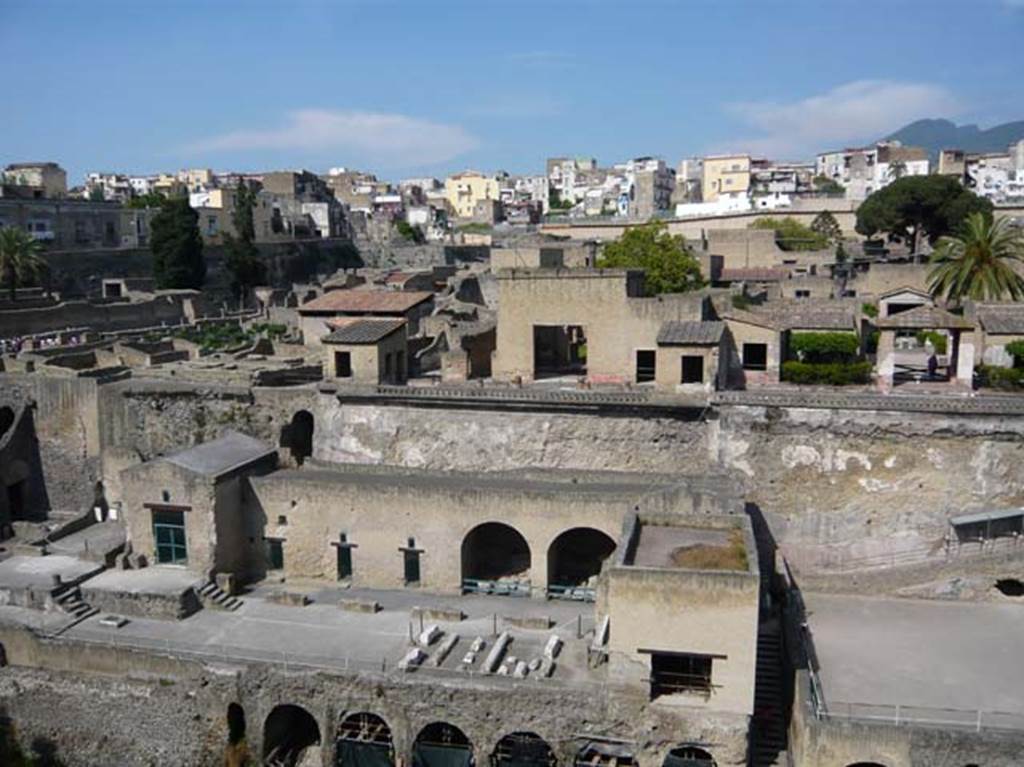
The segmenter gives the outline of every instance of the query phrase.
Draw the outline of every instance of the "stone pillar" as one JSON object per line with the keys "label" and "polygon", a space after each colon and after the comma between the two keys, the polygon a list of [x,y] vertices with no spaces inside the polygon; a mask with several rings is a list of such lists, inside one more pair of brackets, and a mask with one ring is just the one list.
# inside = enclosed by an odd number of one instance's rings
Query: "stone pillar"
{"label": "stone pillar", "polygon": [[893,387],[893,379],[895,368],[895,331],[891,329],[881,329],[876,354],[876,363],[875,367],[878,387],[884,393],[890,392]]}
{"label": "stone pillar", "polygon": [[975,358],[975,349],[973,341],[973,334],[965,334],[955,331],[957,354],[955,373],[956,384],[969,390],[973,388],[973,381]]}

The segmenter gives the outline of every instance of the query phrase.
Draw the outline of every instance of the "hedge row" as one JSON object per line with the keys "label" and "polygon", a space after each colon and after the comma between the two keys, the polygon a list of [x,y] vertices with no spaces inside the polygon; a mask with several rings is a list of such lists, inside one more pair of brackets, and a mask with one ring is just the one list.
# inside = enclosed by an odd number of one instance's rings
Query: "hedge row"
{"label": "hedge row", "polygon": [[798,384],[846,385],[863,384],[870,383],[873,365],[869,362],[813,363],[790,360],[782,364],[782,380]]}
{"label": "hedge row", "polygon": [[1019,390],[1024,389],[1024,368],[1011,368],[981,365],[976,370],[980,386],[1004,390]]}
{"label": "hedge row", "polygon": [[791,334],[790,343],[790,349],[792,353],[801,356],[804,361],[813,363],[840,362],[852,361],[859,353],[859,340],[856,334],[843,332],[803,332]]}

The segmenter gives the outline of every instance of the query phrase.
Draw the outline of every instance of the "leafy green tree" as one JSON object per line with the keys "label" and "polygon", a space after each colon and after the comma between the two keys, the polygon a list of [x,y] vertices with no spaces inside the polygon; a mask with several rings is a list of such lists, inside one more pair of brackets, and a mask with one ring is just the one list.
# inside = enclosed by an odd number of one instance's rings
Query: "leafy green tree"
{"label": "leafy green tree", "polygon": [[40,243],[24,230],[15,226],[0,227],[0,275],[10,291],[10,301],[16,300],[16,291],[19,286],[26,285],[41,278],[47,272],[47,265],[39,255]]}
{"label": "leafy green tree", "polygon": [[1017,301],[1024,299],[1024,236],[1006,217],[997,219],[976,211],[968,216],[956,235],[944,237],[940,240],[931,258],[932,268],[928,277],[929,289],[933,295],[958,305],[965,299],[996,301],[1008,298]]}
{"label": "leafy green tree", "polygon": [[774,230],[776,243],[781,250],[790,251],[804,251],[821,250],[828,246],[827,239],[809,227],[790,217],[780,219],[772,217],[763,217],[757,219],[750,224],[748,228]]}
{"label": "leafy green tree", "polygon": [[866,237],[887,234],[908,242],[912,251],[916,252],[920,236],[924,233],[933,245],[942,237],[953,233],[969,214],[979,212],[991,217],[992,207],[991,202],[962,187],[957,179],[949,176],[930,175],[903,177],[873,193],[857,209],[856,231]]}
{"label": "leafy green tree", "polygon": [[254,242],[255,236],[254,216],[253,212],[256,204],[257,192],[256,188],[241,179],[234,195],[232,214],[232,222],[236,235],[224,233],[225,249],[225,265],[231,276],[232,291],[239,300],[243,300],[250,289],[267,281],[267,268]]}
{"label": "leafy green tree", "polygon": [[147,192],[149,193],[133,197],[125,203],[125,207],[135,209],[160,208],[167,198],[162,194],[158,192]]}
{"label": "leafy green tree", "polygon": [[812,180],[813,188],[820,194],[835,196],[841,196],[845,195],[845,189],[840,183],[824,175],[817,175]]}
{"label": "leafy green tree", "polygon": [[100,186],[92,186],[88,192],[88,200],[94,202],[101,202],[105,201],[105,196],[103,188]]}
{"label": "leafy green tree", "polygon": [[187,198],[175,198],[164,201],[159,212],[153,218],[150,224],[150,247],[153,254],[153,269],[156,286],[161,289],[201,288],[205,278],[206,266],[203,257],[203,245],[198,226],[198,215],[190,206]]}
{"label": "leafy green tree", "polygon": [[829,244],[837,243],[842,237],[842,233],[841,228],[834,216],[831,212],[826,210],[821,212],[815,217],[810,226],[810,230],[824,239]]}
{"label": "leafy green tree", "polygon": [[701,277],[699,263],[682,236],[669,234],[665,222],[653,222],[628,229],[620,239],[605,245],[597,266],[604,268],[642,268],[646,274],[645,286],[648,295],[684,292],[698,288],[704,284]]}

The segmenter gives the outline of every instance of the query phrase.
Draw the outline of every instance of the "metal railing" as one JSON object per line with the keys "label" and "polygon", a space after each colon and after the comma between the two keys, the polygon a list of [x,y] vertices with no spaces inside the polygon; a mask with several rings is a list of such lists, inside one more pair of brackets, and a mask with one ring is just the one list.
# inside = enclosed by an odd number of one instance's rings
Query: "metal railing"
{"label": "metal railing", "polygon": [[888,553],[850,557],[843,553],[821,554],[805,564],[814,575],[840,574],[849,572],[889,568],[919,564],[934,564],[962,559],[975,560],[989,558],[997,558],[1015,554],[1024,554],[1024,536],[1017,535],[967,542],[954,542],[948,545],[925,545]]}
{"label": "metal railing", "polygon": [[1024,731],[1024,714],[1019,713],[905,705],[899,704],[877,704],[831,701],[826,709],[817,712],[819,718],[824,720],[869,722],[899,726],[933,727],[943,729],[968,730],[978,732],[993,730]]}

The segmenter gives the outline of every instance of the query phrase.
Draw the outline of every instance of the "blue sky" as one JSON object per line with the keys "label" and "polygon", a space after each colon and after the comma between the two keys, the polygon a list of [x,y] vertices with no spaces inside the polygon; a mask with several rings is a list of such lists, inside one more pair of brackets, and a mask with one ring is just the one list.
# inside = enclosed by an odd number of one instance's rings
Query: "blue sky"
{"label": "blue sky", "polygon": [[604,164],[643,154],[660,155],[672,164],[687,155],[740,149],[798,160],[818,150],[876,138],[916,118],[941,116],[986,125],[1024,117],[1024,0],[748,0],[494,1],[402,0],[318,2],[0,0],[0,47],[7,63],[0,133],[0,162],[56,159],[76,184],[88,170],[151,172],[188,167],[238,169],[358,167],[392,178],[469,168],[541,173],[546,156],[593,155]]}

